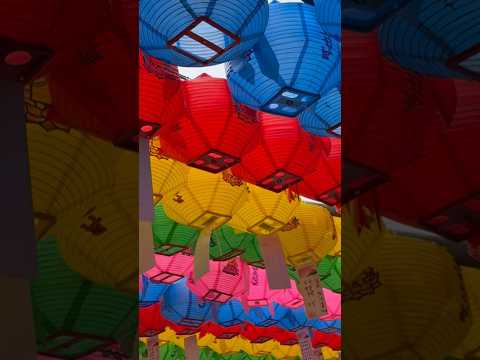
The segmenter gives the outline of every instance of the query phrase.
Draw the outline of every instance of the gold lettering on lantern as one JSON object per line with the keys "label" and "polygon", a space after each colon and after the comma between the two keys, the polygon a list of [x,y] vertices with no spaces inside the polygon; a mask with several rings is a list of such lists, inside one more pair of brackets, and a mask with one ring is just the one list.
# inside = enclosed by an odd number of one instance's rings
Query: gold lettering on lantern
{"label": "gold lettering on lantern", "polygon": [[380,281],[380,277],[379,272],[372,267],[368,267],[360,274],[360,278],[351,284],[342,284],[342,301],[359,300],[366,296],[374,294],[376,289],[382,285]]}
{"label": "gold lettering on lantern", "polygon": [[96,207],[94,206],[86,212],[83,216],[84,218],[87,217],[87,219],[91,222],[88,224],[84,224],[86,223],[81,224],[81,228],[95,236],[98,236],[104,233],[108,229],[100,222],[102,222],[102,218],[101,217],[97,217],[92,213],[95,211]]}
{"label": "gold lettering on lantern", "polygon": [[282,227],[281,231],[284,232],[290,231],[296,229],[300,225],[300,221],[295,217],[294,217],[283,227]]}
{"label": "gold lettering on lantern", "polygon": [[185,201],[182,196],[182,195],[179,194],[179,192],[176,192],[173,199],[172,200],[178,203],[183,203]]}

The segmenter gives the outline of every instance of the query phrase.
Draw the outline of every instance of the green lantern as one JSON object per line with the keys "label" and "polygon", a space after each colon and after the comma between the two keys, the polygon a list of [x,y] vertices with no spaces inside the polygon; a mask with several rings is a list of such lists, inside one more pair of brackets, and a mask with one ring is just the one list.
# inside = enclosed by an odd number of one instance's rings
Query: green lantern
{"label": "green lantern", "polygon": [[185,358],[184,350],[173,343],[164,343],[166,344],[162,344],[159,348],[159,359],[162,360],[184,360]]}
{"label": "green lantern", "polygon": [[199,231],[188,226],[180,224],[168,218],[163,209],[162,205],[156,204],[154,211],[154,220],[152,225],[154,237],[155,251],[157,253],[169,256],[188,249],[194,249],[196,241],[199,235]]}
{"label": "green lantern", "polygon": [[255,237],[250,246],[244,248],[244,252],[241,256],[242,260],[249,264],[250,265],[261,268],[264,268],[264,264],[259,245],[258,239]]}
{"label": "green lantern", "polygon": [[243,232],[240,233],[236,231],[228,225],[224,225],[212,233],[210,241],[210,258],[216,260],[223,261],[244,254],[246,250],[255,247],[256,237],[254,234]]}
{"label": "green lantern", "polygon": [[341,256],[331,256],[327,255],[318,264],[317,271],[321,278],[322,286],[329,289],[334,292],[339,293],[341,292]]}
{"label": "green lantern", "polygon": [[59,254],[55,238],[48,236],[38,242],[37,249],[38,275],[32,283],[31,290],[33,309],[38,348],[38,352],[56,358],[80,358],[105,347],[109,347],[114,343],[126,344],[134,342],[137,319],[137,297],[127,295],[113,289],[96,285],[70,269]]}

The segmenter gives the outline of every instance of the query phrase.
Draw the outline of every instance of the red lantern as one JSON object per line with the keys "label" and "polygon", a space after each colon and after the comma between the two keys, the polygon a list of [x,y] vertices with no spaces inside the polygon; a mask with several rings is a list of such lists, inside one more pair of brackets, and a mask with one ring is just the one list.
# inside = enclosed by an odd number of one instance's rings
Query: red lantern
{"label": "red lantern", "polygon": [[327,346],[334,350],[341,350],[341,336],[336,334],[328,333],[324,333],[320,331],[316,330],[312,330],[312,344],[314,347]]}
{"label": "red lantern", "polygon": [[200,336],[204,336],[207,333],[209,333],[220,339],[230,339],[234,337],[239,335],[242,331],[242,325],[238,325],[226,327],[217,324],[212,322],[208,322],[201,326]]}
{"label": "red lantern", "polygon": [[52,106],[49,117],[52,121],[87,132],[104,139],[122,145],[138,133],[138,116],[136,100],[138,85],[137,55],[132,53],[124,39],[111,29],[98,34],[93,41],[83,44],[80,54],[71,61],[56,64],[49,75],[49,81],[52,100]]}
{"label": "red lantern", "polygon": [[241,336],[253,343],[263,343],[270,340],[274,338],[276,333],[279,332],[279,328],[274,326],[264,327],[259,327],[245,321]]}
{"label": "red lantern", "polygon": [[71,60],[78,56],[77,52],[84,42],[88,41],[108,23],[110,9],[107,0],[88,0],[80,2],[65,2],[61,0],[51,0],[36,2],[25,0],[3,0],[0,5],[0,75],[14,80],[27,81],[34,76],[43,68],[43,72],[48,70],[43,66],[48,63],[50,69],[54,68],[59,61]]}
{"label": "red lantern", "polygon": [[255,139],[256,144],[253,145],[251,150],[242,157],[241,163],[234,167],[232,171],[235,175],[249,182],[275,192],[280,192],[301,181],[308,174],[316,170],[320,165],[322,160],[330,151],[330,140],[312,135],[301,128],[297,119],[264,113],[257,113],[260,121],[260,140]]}
{"label": "red lantern", "polygon": [[164,331],[167,325],[168,325],[161,315],[160,311],[160,307],[159,303],[158,303],[145,307],[140,307],[138,311],[139,311],[139,317],[138,321],[139,331],[139,336],[143,336],[148,337],[156,335]]}
{"label": "red lantern", "polygon": [[192,80],[181,82],[180,89],[173,102],[183,99],[184,105],[184,111],[178,114],[175,122],[168,124],[159,132],[163,150],[166,155],[200,169],[215,173],[222,171],[239,162],[249,143],[258,131],[259,125],[255,117],[255,112],[236,105],[231,96],[226,79],[213,78],[204,74]]}
{"label": "red lantern", "polygon": [[303,181],[299,183],[297,188],[295,189],[299,194],[312,199],[317,200],[332,206],[340,203],[341,199],[341,140],[337,138],[331,138],[331,149],[329,155],[321,159],[321,161],[316,171],[304,177]]}
{"label": "red lantern", "polygon": [[139,114],[141,126],[150,126],[156,130],[162,125],[169,121],[173,121],[174,117],[179,115],[177,114],[182,111],[183,103],[180,97],[174,95],[180,90],[180,75],[176,66],[164,63],[141,52],[139,58]]}

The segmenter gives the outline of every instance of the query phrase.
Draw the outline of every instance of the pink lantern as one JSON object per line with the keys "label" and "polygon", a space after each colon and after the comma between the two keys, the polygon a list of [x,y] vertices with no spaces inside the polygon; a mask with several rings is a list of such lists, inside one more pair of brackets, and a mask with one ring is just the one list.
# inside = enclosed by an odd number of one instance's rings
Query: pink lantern
{"label": "pink lantern", "polygon": [[193,266],[193,257],[186,251],[169,256],[158,254],[155,255],[155,267],[144,273],[153,282],[157,282],[169,284],[174,283],[190,273],[191,273]]}
{"label": "pink lantern", "polygon": [[341,320],[341,294],[332,292],[331,290],[324,288],[323,293],[325,299],[327,310],[327,315],[320,317],[320,320],[328,321],[333,320]]}
{"label": "pink lantern", "polygon": [[189,275],[189,280],[187,285],[192,292],[204,300],[209,301],[224,303],[234,297],[240,297],[245,293],[248,285],[244,278],[248,275],[248,265],[246,265],[237,257],[227,261],[210,261],[209,272],[208,272],[195,281],[193,271]]}
{"label": "pink lantern", "polygon": [[290,280],[291,289],[273,290],[269,288],[267,274],[265,269],[258,268],[253,266],[249,266],[249,277],[248,290],[243,297],[243,303],[251,307],[271,306],[275,302],[287,307],[291,307],[293,308],[303,306],[303,298],[297,288],[294,280]]}

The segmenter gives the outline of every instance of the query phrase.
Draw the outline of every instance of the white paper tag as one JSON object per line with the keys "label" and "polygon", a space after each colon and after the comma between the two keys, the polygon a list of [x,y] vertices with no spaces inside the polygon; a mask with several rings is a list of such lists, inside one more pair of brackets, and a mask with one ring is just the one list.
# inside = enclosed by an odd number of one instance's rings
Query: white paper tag
{"label": "white paper tag", "polygon": [[194,253],[194,279],[197,280],[205,274],[209,272],[209,258],[210,244],[211,228],[204,228],[201,232],[197,240]]}
{"label": "white paper tag", "polygon": [[199,349],[197,345],[197,340],[195,335],[185,338],[185,360],[198,360],[200,357]]}
{"label": "white paper tag", "polygon": [[259,242],[260,247],[265,266],[268,282],[270,289],[278,290],[279,289],[287,289],[291,287],[290,280],[288,273],[282,248],[279,240],[276,235],[268,235],[260,237]]}
{"label": "white paper tag", "polygon": [[304,304],[307,317],[310,319],[317,318],[328,314],[327,307],[320,278],[314,266],[307,266],[296,269],[300,279],[298,288],[304,299]]}
{"label": "white paper tag", "polygon": [[148,359],[151,360],[158,360],[159,358],[159,349],[158,338],[155,334],[155,336],[148,337],[147,341],[148,355]]}

